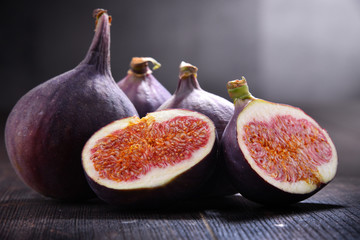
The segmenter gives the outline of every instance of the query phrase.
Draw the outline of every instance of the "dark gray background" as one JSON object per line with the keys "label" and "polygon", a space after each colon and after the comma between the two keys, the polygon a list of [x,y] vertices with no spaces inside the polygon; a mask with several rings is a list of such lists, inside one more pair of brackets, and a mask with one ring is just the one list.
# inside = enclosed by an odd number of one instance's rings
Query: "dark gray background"
{"label": "dark gray background", "polygon": [[117,81],[126,75],[130,59],[134,56],[150,56],[162,63],[162,67],[153,74],[170,92],[174,92],[178,79],[178,68],[182,59],[199,67],[198,78],[203,89],[227,98],[226,82],[243,76],[247,78],[252,94],[258,97],[301,107],[322,124],[333,138],[338,150],[340,158],[339,174],[357,175],[360,169],[359,157],[360,153],[360,126],[359,122],[360,102],[360,0],[230,0],[226,1],[204,0],[186,0],[180,1],[158,0],[149,1],[133,0],[109,1],[90,1],[13,1],[5,6],[2,12],[0,43],[1,49],[0,75],[2,85],[0,89],[0,111],[2,115],[2,129],[7,115],[18,99],[30,89],[52,77],[71,69],[77,65],[84,57],[94,34],[94,20],[91,12],[96,8],[105,8],[113,18],[111,30],[111,61],[113,77]]}

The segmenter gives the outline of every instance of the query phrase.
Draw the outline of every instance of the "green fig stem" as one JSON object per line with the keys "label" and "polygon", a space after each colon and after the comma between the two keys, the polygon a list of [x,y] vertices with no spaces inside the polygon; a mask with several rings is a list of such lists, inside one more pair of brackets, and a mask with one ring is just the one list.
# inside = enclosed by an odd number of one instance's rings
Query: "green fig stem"
{"label": "green fig stem", "polygon": [[180,65],[179,78],[178,85],[175,93],[179,93],[178,94],[187,92],[191,91],[195,89],[201,89],[201,88],[197,80],[197,73],[198,69],[197,67],[183,61],[182,61]]}
{"label": "green fig stem", "polygon": [[148,64],[150,61],[153,65],[153,70],[155,70],[161,67],[161,64],[153,58],[149,57],[133,57],[131,61],[130,66],[129,74],[133,74],[141,76],[147,75],[152,73],[152,69],[151,71],[149,67],[148,68]]}
{"label": "green fig stem", "polygon": [[182,61],[180,65],[180,71],[179,75],[180,79],[184,78],[188,78],[188,77],[193,75],[196,79],[197,77],[197,73],[198,69],[197,67],[183,61]]}
{"label": "green fig stem", "polygon": [[255,99],[254,98],[249,91],[249,89],[245,78],[243,77],[242,76],[241,80],[236,80],[230,81],[227,83],[227,87],[228,93],[231,99],[235,102],[237,101],[235,100]]}

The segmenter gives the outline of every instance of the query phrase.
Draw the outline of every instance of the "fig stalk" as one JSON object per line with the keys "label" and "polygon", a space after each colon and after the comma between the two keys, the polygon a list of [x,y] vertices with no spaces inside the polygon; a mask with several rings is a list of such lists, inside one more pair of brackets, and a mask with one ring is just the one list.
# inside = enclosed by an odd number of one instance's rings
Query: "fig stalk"
{"label": "fig stalk", "polygon": [[249,91],[249,89],[245,78],[243,76],[241,80],[228,81],[227,87],[228,93],[231,99],[235,102],[239,99],[242,100],[248,99],[252,100],[255,99],[251,94]]}
{"label": "fig stalk", "polygon": [[118,86],[122,89],[134,105],[138,112],[140,117],[144,117],[146,114],[154,111],[162,104],[168,99],[169,99],[171,95],[161,83],[153,76],[152,71],[149,67],[149,63],[152,63],[154,65],[153,70],[160,68],[161,64],[153,58],[149,57],[134,57],[131,61],[127,76],[118,82]]}
{"label": "fig stalk", "polygon": [[[104,74],[111,76],[110,57],[110,25],[112,20],[111,16],[107,16],[107,11],[103,9],[95,9],[93,13],[93,17],[95,18],[95,34],[86,56],[82,62],[78,65],[93,65],[94,67],[99,73]],[[104,14],[106,20],[100,20]]]}
{"label": "fig stalk", "polygon": [[198,68],[197,67],[183,61],[182,61],[180,65],[180,69],[179,78],[181,79],[185,79],[189,77],[193,78],[192,79],[191,83],[192,82],[196,88],[200,88],[200,87],[197,81],[196,82]]}
{"label": "fig stalk", "polygon": [[161,64],[153,58],[149,57],[134,57],[131,62],[130,64],[130,68],[128,72],[128,73],[137,74],[141,77],[147,74],[151,74],[152,72],[149,67],[148,64],[150,62],[154,65],[153,68],[153,70],[159,69],[161,66]]}

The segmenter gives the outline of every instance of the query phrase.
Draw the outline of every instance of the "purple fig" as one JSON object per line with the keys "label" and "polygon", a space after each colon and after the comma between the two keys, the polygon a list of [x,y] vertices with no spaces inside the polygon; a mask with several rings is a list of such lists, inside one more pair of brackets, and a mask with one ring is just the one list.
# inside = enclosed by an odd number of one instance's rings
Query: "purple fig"
{"label": "purple fig", "polygon": [[221,143],[229,175],[232,180],[233,184],[244,197],[255,202],[268,205],[290,204],[306,199],[318,191],[333,179],[336,173],[338,161],[335,147],[327,132],[320,127],[318,123],[300,109],[292,106],[275,103],[255,98],[250,94],[246,80],[243,78],[239,80],[230,81],[227,86],[230,97],[234,100],[235,108],[234,115],[225,129]]}
{"label": "purple fig", "polygon": [[134,105],[140,116],[140,117],[144,117],[148,112],[153,112],[162,104],[172,96],[164,86],[153,76],[148,64],[150,62],[154,64],[153,70],[157,69],[162,65],[154,59],[149,57],[133,57],[130,65],[130,69],[127,76],[118,82],[118,86],[122,89]]}
{"label": "purple fig", "polygon": [[198,68],[188,63],[182,62],[180,66],[179,82],[176,90],[172,97],[162,104],[158,109],[159,110],[173,108],[180,108],[187,109],[199,112],[204,114],[208,116],[214,123],[216,127],[219,139],[221,137],[223,132],[228,122],[233,114],[234,108],[233,104],[229,101],[221,97],[203,90],[200,86],[197,79],[197,74]]}
{"label": "purple fig", "polygon": [[57,199],[66,200],[76,200],[85,199],[95,196],[85,178],[81,163],[81,155],[82,149],[87,140],[95,131],[114,120],[138,114],[133,105],[123,92],[117,86],[111,74],[110,67],[110,24],[111,18],[105,10],[98,9],[93,12],[96,19],[95,35],[85,58],[78,66],[71,70],[49,80],[32,89],[19,100],[12,110],[7,120],[5,132],[5,139],[7,151],[12,164],[17,173],[26,184],[43,195]]}
{"label": "purple fig", "polygon": [[[234,105],[229,101],[221,97],[203,90],[200,86],[197,79],[197,74],[198,68],[188,63],[182,62],[180,65],[179,82],[176,90],[172,97],[159,107],[158,110],[174,108],[181,108],[196,111],[207,115],[214,123],[216,127],[218,138],[220,139],[227,124],[234,112]],[[218,161],[218,166],[207,184],[203,187],[201,195],[208,196],[221,196],[234,194],[236,191],[231,184],[226,172],[222,156],[219,156]]]}
{"label": "purple fig", "polygon": [[216,161],[217,141],[215,127],[212,121],[206,116],[194,111],[179,109],[171,109],[146,114],[145,118],[132,117],[121,119],[111,123],[97,131],[87,142],[82,152],[82,163],[90,185],[99,198],[111,204],[136,207],[158,207],[190,198],[204,184],[215,168]]}

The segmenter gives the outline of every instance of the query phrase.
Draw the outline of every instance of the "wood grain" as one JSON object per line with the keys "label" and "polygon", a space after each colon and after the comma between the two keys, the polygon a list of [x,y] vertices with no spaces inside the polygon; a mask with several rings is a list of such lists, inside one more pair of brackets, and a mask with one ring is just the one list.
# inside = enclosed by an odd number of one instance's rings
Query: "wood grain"
{"label": "wood grain", "polygon": [[67,203],[45,198],[32,191],[19,180],[8,161],[0,161],[0,239],[168,239],[314,239],[360,239],[360,178],[337,178],[320,192],[307,200],[294,205],[278,208],[269,208],[258,205],[244,199],[239,195],[218,199],[211,199],[186,202],[174,208],[138,211],[122,210],[104,203],[99,200],[94,200],[83,203]]}

